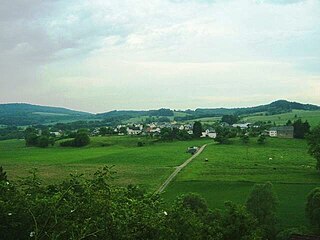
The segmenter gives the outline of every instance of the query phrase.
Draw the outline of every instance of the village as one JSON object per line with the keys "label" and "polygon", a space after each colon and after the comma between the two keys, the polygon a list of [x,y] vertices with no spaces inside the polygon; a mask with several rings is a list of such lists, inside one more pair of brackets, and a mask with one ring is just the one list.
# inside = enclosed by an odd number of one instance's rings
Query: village
{"label": "village", "polygon": [[[178,129],[187,132],[189,135],[193,135],[193,124],[190,123],[186,124],[179,123],[175,122],[167,123],[155,122],[148,124],[144,124],[140,123],[136,124],[120,124],[113,128],[108,127],[110,133],[110,129],[115,134],[121,136],[125,135],[138,136],[138,135],[145,136],[159,136],[162,129]],[[288,138],[294,138],[294,126],[276,126],[268,127],[250,123],[236,123],[231,125],[225,122],[222,122],[217,125],[218,126],[226,128],[235,129],[246,133],[250,129],[256,129],[260,130],[261,134],[267,136],[271,137]],[[208,126],[204,125],[201,137],[204,138],[210,138],[214,139],[218,136],[214,126]],[[96,136],[101,135],[101,128],[95,128],[91,133],[92,136]],[[59,136],[62,132],[54,132],[55,136]]]}

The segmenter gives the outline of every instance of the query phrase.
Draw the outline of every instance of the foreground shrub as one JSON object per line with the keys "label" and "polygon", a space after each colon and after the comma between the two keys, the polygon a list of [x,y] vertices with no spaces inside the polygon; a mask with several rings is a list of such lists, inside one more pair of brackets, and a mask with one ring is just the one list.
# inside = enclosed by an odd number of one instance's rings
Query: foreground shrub
{"label": "foreground shrub", "polygon": [[225,210],[213,211],[209,209],[205,201],[197,195],[189,194],[177,198],[172,206],[168,207],[162,200],[159,195],[148,193],[135,186],[129,186],[125,188],[110,185],[112,172],[110,168],[106,167],[101,170],[97,171],[92,178],[86,178],[82,175],[71,175],[69,179],[58,184],[44,186],[34,170],[30,176],[18,182],[11,182],[5,177],[0,178],[0,239],[12,240],[17,239],[156,239],[214,239],[218,240],[241,239],[260,239],[257,221],[246,211],[245,207],[227,203]]}

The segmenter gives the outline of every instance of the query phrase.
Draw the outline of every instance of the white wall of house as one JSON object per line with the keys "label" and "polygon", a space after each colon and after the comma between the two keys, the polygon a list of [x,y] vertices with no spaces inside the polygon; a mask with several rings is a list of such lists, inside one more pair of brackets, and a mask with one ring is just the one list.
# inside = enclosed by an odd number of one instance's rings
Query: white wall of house
{"label": "white wall of house", "polygon": [[275,130],[270,130],[269,132],[269,136],[272,137],[277,137],[277,131]]}

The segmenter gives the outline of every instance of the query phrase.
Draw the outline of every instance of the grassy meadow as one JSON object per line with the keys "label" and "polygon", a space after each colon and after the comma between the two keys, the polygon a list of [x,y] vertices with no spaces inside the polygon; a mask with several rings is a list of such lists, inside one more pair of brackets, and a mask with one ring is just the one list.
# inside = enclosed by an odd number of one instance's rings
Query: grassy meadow
{"label": "grassy meadow", "polygon": [[[208,146],[202,154],[198,157],[179,174],[175,181],[171,183],[164,194],[168,202],[172,201],[177,195],[189,192],[193,192],[201,194],[212,208],[218,208],[223,207],[225,201],[230,200],[237,203],[244,203],[252,187],[256,183],[262,183],[269,181],[273,183],[276,192],[279,198],[279,204],[278,215],[283,225],[288,226],[299,226],[307,223],[304,214],[304,208],[307,195],[311,189],[320,186],[320,175],[315,169],[315,160],[308,155],[307,150],[307,145],[305,140],[290,139],[274,139],[268,138],[266,145],[257,145],[256,139],[252,139],[248,146],[244,145],[238,139],[229,145],[223,145],[213,144]],[[208,162],[203,161],[208,157]]]}
{"label": "grassy meadow", "polygon": [[[288,120],[294,121],[300,118],[304,121],[307,120],[312,127],[318,125],[320,122],[320,111],[316,111],[296,110],[292,110],[292,112],[285,113],[272,115],[263,115],[266,113],[261,113],[262,115],[257,115],[257,114],[245,116],[242,116],[240,121],[243,122],[247,122],[254,123],[260,121],[266,122],[271,121],[271,123],[275,122],[277,126],[278,125],[284,125],[286,124]],[[205,117],[203,118],[193,119],[185,122],[189,122],[191,123],[195,121],[199,121],[203,123],[204,124],[212,124],[216,123],[221,120],[221,117]]]}
{"label": "grassy meadow", "polygon": [[[114,165],[113,169],[117,172],[114,176],[114,182],[119,185],[138,184],[150,190],[155,190],[170,174],[175,166],[179,165],[191,155],[186,153],[187,146],[202,145],[209,140],[198,140],[182,142],[172,142],[166,143],[156,142],[152,139],[126,136],[113,136],[111,137],[93,137],[89,146],[81,148],[60,147],[58,143],[54,147],[50,147],[45,149],[33,147],[26,147],[24,140],[16,140],[0,141],[0,165],[7,171],[9,178],[16,179],[29,174],[30,169],[37,168],[41,177],[47,182],[54,182],[62,179],[66,177],[71,173],[81,173],[90,174],[94,173],[97,169],[106,165],[110,166]],[[137,147],[139,141],[146,143],[143,147]]]}
{"label": "grassy meadow", "polygon": [[[28,175],[30,169],[37,168],[40,176],[44,179],[45,183],[55,182],[67,177],[71,173],[84,173],[88,175],[94,173],[97,169],[106,165],[113,167],[116,172],[113,182],[118,185],[138,184],[147,189],[152,191],[156,190],[173,171],[175,167],[184,162],[191,155],[186,153],[187,147],[195,145],[199,146],[206,143],[210,143],[203,153],[182,170],[165,191],[163,195],[169,204],[178,195],[190,192],[198,193],[205,197],[211,208],[218,208],[223,207],[224,202],[228,200],[238,203],[244,203],[252,187],[256,183],[272,182],[279,199],[278,215],[283,225],[288,226],[297,226],[305,224],[304,208],[306,197],[310,190],[320,185],[320,175],[315,169],[315,160],[308,155],[306,140],[268,138],[265,145],[258,145],[255,139],[251,138],[249,145],[244,145],[236,138],[231,145],[219,145],[208,139],[186,141],[158,142],[154,139],[143,137],[119,136],[110,137],[93,137],[89,146],[81,148],[60,147],[58,143],[54,146],[45,149],[32,147],[26,147],[24,140],[16,140],[0,141],[0,165],[7,171],[9,178],[14,179]],[[136,146],[139,141],[146,143],[143,147]],[[206,157],[209,161],[205,162]]]}
{"label": "grassy meadow", "polygon": [[292,112],[273,115],[264,116],[258,116],[254,115],[250,116],[251,115],[242,118],[241,121],[255,123],[253,122],[262,121],[268,122],[269,121],[274,122],[278,125],[285,125],[288,120],[294,121],[300,118],[304,121],[307,120],[311,126],[315,126],[319,124],[320,122],[320,111],[316,111],[296,110],[292,110]]}

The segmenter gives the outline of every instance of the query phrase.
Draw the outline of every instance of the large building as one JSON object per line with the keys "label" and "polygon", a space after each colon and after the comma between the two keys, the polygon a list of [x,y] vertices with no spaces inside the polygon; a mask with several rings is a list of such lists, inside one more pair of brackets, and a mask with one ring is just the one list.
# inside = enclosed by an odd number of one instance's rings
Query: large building
{"label": "large building", "polygon": [[276,127],[272,127],[268,132],[270,137],[288,138],[293,138],[294,136],[294,127],[292,126],[278,126]]}

